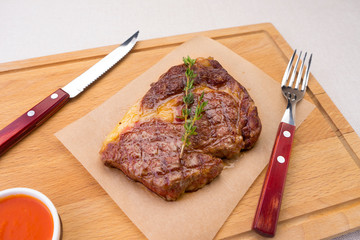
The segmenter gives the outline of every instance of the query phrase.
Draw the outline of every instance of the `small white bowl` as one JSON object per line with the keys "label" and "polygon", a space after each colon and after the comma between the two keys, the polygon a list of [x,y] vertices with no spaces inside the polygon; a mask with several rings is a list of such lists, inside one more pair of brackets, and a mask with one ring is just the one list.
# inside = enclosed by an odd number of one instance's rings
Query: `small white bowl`
{"label": "small white bowl", "polygon": [[52,240],[60,240],[61,234],[61,224],[59,216],[56,209],[54,205],[50,200],[50,199],[40,192],[32,189],[26,188],[10,188],[12,189],[8,189],[1,191],[0,192],[0,199],[10,196],[18,195],[21,194],[33,197],[39,200],[47,206],[51,213],[54,225]]}

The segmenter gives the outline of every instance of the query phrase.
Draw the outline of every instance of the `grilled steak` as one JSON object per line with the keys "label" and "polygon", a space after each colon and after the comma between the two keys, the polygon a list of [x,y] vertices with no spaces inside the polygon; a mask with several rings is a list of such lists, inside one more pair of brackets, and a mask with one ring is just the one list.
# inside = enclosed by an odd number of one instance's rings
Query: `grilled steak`
{"label": "grilled steak", "polygon": [[198,58],[192,69],[197,75],[194,81],[194,102],[191,107],[191,114],[194,114],[199,95],[204,92],[203,100],[208,102],[202,118],[195,122],[197,135],[191,135],[190,140],[191,144],[186,148],[183,156],[180,160],[180,154],[182,143],[181,138],[184,132],[184,122],[176,116],[181,116],[181,110],[184,106],[183,102],[184,88],[186,84],[185,64],[172,67],[154,83],[144,97],[133,106],[106,139],[100,152],[101,158],[106,166],[118,168],[130,178],[141,183],[154,192],[167,200],[176,200],[186,191],[195,191],[210,182],[220,174],[224,166],[223,159],[232,157],[241,151],[252,148],[257,140],[261,131],[261,124],[255,104],[244,87],[239,84],[217,61],[210,58]]}

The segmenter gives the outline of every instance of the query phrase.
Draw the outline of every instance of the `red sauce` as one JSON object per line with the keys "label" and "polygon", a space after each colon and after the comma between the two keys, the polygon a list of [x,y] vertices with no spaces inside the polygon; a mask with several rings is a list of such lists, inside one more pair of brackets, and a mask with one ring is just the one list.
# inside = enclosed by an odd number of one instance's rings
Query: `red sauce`
{"label": "red sauce", "polygon": [[41,202],[39,200],[29,196],[19,194],[17,195],[7,197],[0,199],[0,240],[34,239],[39,240],[52,238],[53,230],[53,219],[50,210]]}

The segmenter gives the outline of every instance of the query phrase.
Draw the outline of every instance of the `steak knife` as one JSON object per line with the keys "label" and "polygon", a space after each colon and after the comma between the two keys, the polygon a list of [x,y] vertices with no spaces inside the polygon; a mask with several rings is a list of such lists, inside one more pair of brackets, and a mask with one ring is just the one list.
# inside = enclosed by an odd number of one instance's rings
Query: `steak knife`
{"label": "steak knife", "polygon": [[83,91],[83,90],[100,77],[118,62],[126,55],[127,55],[137,42],[139,31],[136,32],[136,33],[114,50],[98,62],[85,72],[62,88],[58,89],[36,105],[18,118],[0,131],[0,155],[1,155],[50,117],[62,107],[70,98],[74,98]]}

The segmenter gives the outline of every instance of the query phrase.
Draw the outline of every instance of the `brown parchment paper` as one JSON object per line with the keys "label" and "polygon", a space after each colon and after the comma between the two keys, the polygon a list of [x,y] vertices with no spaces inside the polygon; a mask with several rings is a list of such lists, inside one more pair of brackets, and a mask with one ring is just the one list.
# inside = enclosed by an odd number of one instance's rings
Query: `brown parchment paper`
{"label": "brown parchment paper", "polygon": [[[197,37],[179,46],[155,65],[133,81],[93,111],[56,133],[56,136],[65,146],[91,174],[131,220],[144,234],[150,240],[170,239],[212,239],[251,185],[268,163],[278,126],[286,106],[285,100],[281,94],[280,85],[259,69],[229,49],[214,40],[204,37]],[[188,55],[193,58],[211,56],[220,62],[227,71],[247,89],[257,105],[263,128],[260,138],[252,150],[240,154],[233,167],[225,169],[213,182],[196,192],[184,194],[181,198],[174,202],[167,202],[148,190],[143,186],[130,180],[119,170],[105,167],[100,160],[98,153],[105,137],[113,128],[131,106],[146,93],[151,83],[157,81],[160,75],[167,71],[172,65],[182,64],[182,57]],[[297,127],[309,115],[315,106],[303,99],[297,106],[296,113]]]}

